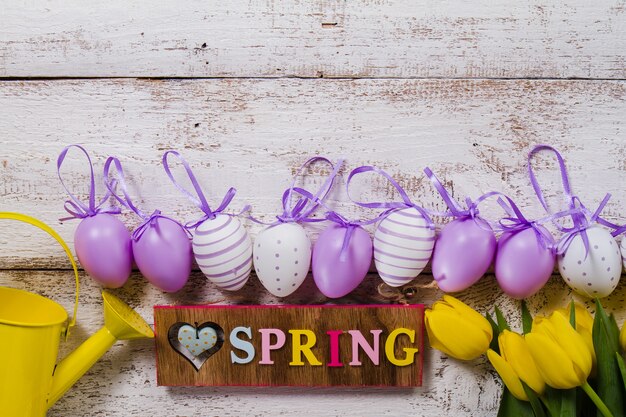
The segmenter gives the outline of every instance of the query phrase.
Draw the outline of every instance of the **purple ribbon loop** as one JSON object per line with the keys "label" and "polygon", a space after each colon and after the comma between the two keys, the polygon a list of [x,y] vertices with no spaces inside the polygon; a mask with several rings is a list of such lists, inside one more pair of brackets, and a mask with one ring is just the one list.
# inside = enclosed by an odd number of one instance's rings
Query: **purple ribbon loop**
{"label": "purple ribbon loop", "polygon": [[553,216],[549,216],[545,218],[536,220],[529,220],[523,215],[521,211],[512,199],[503,194],[497,200],[500,205],[506,212],[508,217],[503,218],[499,221],[500,231],[511,233],[516,233],[529,228],[532,228],[540,244],[543,249],[548,249],[553,252],[555,251],[554,238],[547,229],[538,226],[542,223],[551,220]]}
{"label": "purple ribbon loop", "polygon": [[626,232],[626,223],[625,225],[619,226],[612,232],[612,234],[615,238],[616,237]]}
{"label": "purple ribbon loop", "polygon": [[[171,150],[164,153],[162,159],[162,163],[167,175],[175,186],[180,191],[201,210],[204,212],[204,216],[196,220],[187,223],[184,227],[188,229],[194,229],[206,220],[215,218],[217,214],[223,214],[235,216],[239,215],[250,209],[248,205],[238,214],[222,213],[226,210],[236,194],[236,189],[231,187],[226,193],[217,209],[213,210],[211,209],[205,196],[188,162],[177,151]],[[182,164],[189,178],[196,193],[196,197],[179,184],[175,179],[170,169],[168,161],[169,154],[175,156]]]}
{"label": "purple ribbon loop", "polygon": [[[64,208],[70,215],[70,217],[60,218],[61,221],[76,219],[82,219],[93,216],[100,213],[117,214],[121,213],[121,208],[112,206],[104,207],[103,206],[111,196],[110,192],[107,192],[100,202],[96,205],[95,194],[95,181],[92,161],[88,153],[85,148],[77,144],[73,144],[64,148],[57,159],[57,168],[58,178],[71,199],[65,202]],[[89,200],[88,204],[84,203],[70,191],[63,180],[61,173],[61,167],[68,153],[71,148],[76,148],[82,151],[87,158],[90,169],[90,177]]]}
{"label": "purple ribbon loop", "polygon": [[471,218],[480,227],[485,230],[494,232],[499,227],[490,221],[480,216],[479,205],[486,200],[495,196],[505,196],[502,193],[495,191],[488,192],[473,200],[469,197],[465,198],[466,209],[463,209],[459,203],[450,195],[443,185],[430,168],[426,167],[424,172],[440,195],[448,208],[449,212],[436,213],[440,215],[457,218]]}
{"label": "purple ribbon loop", "polygon": [[[339,159],[335,165],[328,158],[317,156],[309,159],[300,167],[296,174],[290,187],[284,192],[282,197],[283,213],[277,216],[278,223],[297,222],[313,222],[322,221],[325,219],[314,219],[310,217],[322,204],[332,188],[335,179],[343,163],[343,159]],[[324,162],[330,165],[332,171],[315,194],[296,186],[297,178],[302,175],[306,167],[318,161]],[[293,206],[292,204],[292,198],[295,193],[300,195]]]}
{"label": "purple ribbon loop", "polygon": [[[141,224],[135,229],[131,235],[132,240],[138,241],[149,226],[156,227],[158,218],[162,218],[170,220],[183,227],[178,221],[168,216],[163,215],[160,210],[156,210],[149,216],[144,213],[133,203],[128,191],[122,166],[118,158],[111,156],[106,160],[103,172],[104,183],[110,195],[114,197],[119,203],[133,212],[143,220]],[[118,178],[109,179],[111,164],[113,164]],[[117,184],[121,190],[123,197],[118,195],[115,190]]]}
{"label": "purple ribbon loop", "polygon": [[[354,169],[349,174],[346,184],[346,191],[349,198],[353,203],[364,208],[381,209],[386,209],[375,218],[362,224],[371,224],[385,217],[393,211],[405,208],[415,208],[423,217],[429,228],[434,230],[435,226],[428,211],[422,207],[412,202],[405,190],[387,173],[383,170],[373,166],[362,166]],[[349,186],[354,176],[367,172],[374,172],[386,178],[390,183],[398,192],[403,201],[398,201],[386,202],[362,202],[354,200],[350,194]]]}
{"label": "purple ribbon loop", "polygon": [[[534,147],[530,152],[528,156],[528,172],[531,184],[539,201],[557,229],[564,233],[557,245],[557,254],[563,254],[567,249],[576,235],[580,234],[585,248],[585,260],[588,255],[590,246],[588,236],[586,230],[594,223],[598,223],[614,229],[614,234],[619,226],[609,222],[599,216],[612,195],[606,194],[596,210],[592,213],[585,207],[577,196],[572,193],[570,184],[564,159],[558,151],[551,146],[542,144]],[[543,150],[547,150],[552,152],[556,156],[559,167],[564,194],[567,206],[566,210],[559,212],[564,215],[556,215],[552,213],[545,199],[532,167],[532,160],[535,154]],[[560,224],[556,220],[561,217],[565,217],[567,215],[571,218],[573,226],[567,227]]]}

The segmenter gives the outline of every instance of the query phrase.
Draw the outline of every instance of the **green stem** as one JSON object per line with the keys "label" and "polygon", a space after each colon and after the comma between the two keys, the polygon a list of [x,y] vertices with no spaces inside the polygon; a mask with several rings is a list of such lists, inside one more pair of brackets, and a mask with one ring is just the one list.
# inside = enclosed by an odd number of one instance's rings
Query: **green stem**
{"label": "green stem", "polygon": [[589,384],[586,380],[585,382],[581,387],[593,402],[598,409],[604,417],[613,417],[613,415],[604,403]]}

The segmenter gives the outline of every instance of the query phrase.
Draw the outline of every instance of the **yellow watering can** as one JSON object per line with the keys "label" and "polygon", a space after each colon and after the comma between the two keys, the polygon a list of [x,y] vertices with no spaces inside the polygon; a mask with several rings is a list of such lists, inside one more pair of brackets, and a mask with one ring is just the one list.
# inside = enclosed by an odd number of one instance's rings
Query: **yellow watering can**
{"label": "yellow watering can", "polygon": [[104,326],[57,365],[57,356],[60,338],[68,335],[70,328],[75,325],[78,304],[79,284],[78,270],[71,252],[60,236],[45,224],[31,217],[16,213],[0,212],[0,219],[11,219],[29,223],[47,232],[61,244],[73,266],[76,283],[75,305],[71,322],[63,307],[50,299],[25,291],[0,286],[0,415],[10,417],[44,417],[47,411],[104,353],[118,340],[155,337],[152,329],[135,311],[115,296],[107,292],[102,292],[104,309]]}

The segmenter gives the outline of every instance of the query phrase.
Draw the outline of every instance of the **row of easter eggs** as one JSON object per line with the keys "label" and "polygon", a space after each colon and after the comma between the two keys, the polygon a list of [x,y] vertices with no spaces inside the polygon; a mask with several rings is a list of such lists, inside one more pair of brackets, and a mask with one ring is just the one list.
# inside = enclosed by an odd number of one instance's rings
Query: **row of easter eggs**
{"label": "row of easter eggs", "polygon": [[[557,257],[549,247],[542,243],[535,229],[531,228],[503,234],[498,241],[488,225],[477,218],[459,218],[445,225],[436,237],[434,229],[417,209],[409,207],[392,211],[379,222],[372,240],[368,232],[361,227],[354,226],[346,246],[344,240],[349,229],[334,222],[321,233],[314,248],[303,227],[296,223],[281,223],[269,226],[260,232],[253,243],[241,221],[235,216],[218,214],[197,225],[191,241],[181,224],[165,217],[155,217],[137,239],[133,239],[122,222],[111,214],[101,213],[83,219],[76,231],[75,246],[78,258],[87,272],[102,285],[113,288],[122,286],[130,276],[133,260],[143,275],[155,286],[166,292],[176,292],[184,286],[189,277],[194,256],[199,267],[209,280],[222,289],[234,291],[244,287],[254,265],[259,280],[269,292],[280,297],[288,296],[302,284],[310,268],[317,286],[324,295],[333,298],[342,297],[356,288],[367,274],[373,256],[376,268],[383,281],[394,287],[405,285],[418,276],[430,260],[434,277],[442,291],[449,292],[462,291],[477,282],[495,261],[496,278],[504,292],[515,298],[526,298],[540,290],[550,277],[557,261],[559,271],[568,285],[581,294],[591,297],[604,297],[614,290],[620,278],[622,258],[616,241],[607,230],[596,225],[587,230],[588,245],[584,244],[582,236],[575,236],[563,254]],[[623,240],[622,252],[626,254]]]}

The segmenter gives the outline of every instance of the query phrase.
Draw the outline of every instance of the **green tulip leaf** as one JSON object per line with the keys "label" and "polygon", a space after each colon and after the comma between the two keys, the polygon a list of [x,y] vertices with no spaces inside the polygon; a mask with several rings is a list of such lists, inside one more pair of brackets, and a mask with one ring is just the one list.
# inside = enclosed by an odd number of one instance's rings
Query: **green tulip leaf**
{"label": "green tulip leaf", "polygon": [[503,391],[498,412],[497,417],[535,417],[533,409],[529,403],[524,401],[519,400],[512,395],[509,390],[505,387]]}
{"label": "green tulip leaf", "polygon": [[495,311],[498,327],[500,332],[504,331],[505,330],[509,330],[510,332],[510,328],[505,318],[500,309],[496,306],[495,307]]}
{"label": "green tulip leaf", "polygon": [[576,329],[576,314],[574,301],[572,300],[570,304],[570,323],[573,328]]}
{"label": "green tulip leaf", "polygon": [[618,363],[615,359],[615,355],[619,350],[619,330],[616,325],[614,317],[609,318],[599,301],[596,298],[596,312],[594,320],[592,335],[594,348],[597,360],[597,387],[596,391],[598,395],[614,416],[624,416],[624,393],[622,389],[623,384],[621,380],[621,375]]}
{"label": "green tulip leaf", "polygon": [[529,400],[529,402],[534,413],[535,417],[546,417],[546,414],[542,405],[537,395],[533,390],[529,388],[527,384],[522,381],[521,382],[524,390]]}
{"label": "green tulip leaf", "polygon": [[532,316],[529,310],[525,301],[526,300],[522,300],[521,305],[522,319],[522,323],[523,333],[526,334],[530,332],[532,328]]}
{"label": "green tulip leaf", "polygon": [[624,387],[624,391],[622,392],[626,392],[626,366],[623,359],[618,351],[614,354],[616,355],[616,359],[621,376],[622,382]]}
{"label": "green tulip leaf", "polygon": [[494,350],[495,352],[499,354],[499,347],[498,338],[500,331],[497,324],[493,319],[490,314],[486,313],[485,312],[485,316],[487,320],[490,324],[492,328],[493,333],[493,337],[490,343],[490,349]]}
{"label": "green tulip leaf", "polygon": [[561,392],[561,396],[560,417],[577,417],[577,408],[576,389],[569,389],[567,390],[558,390]]}

